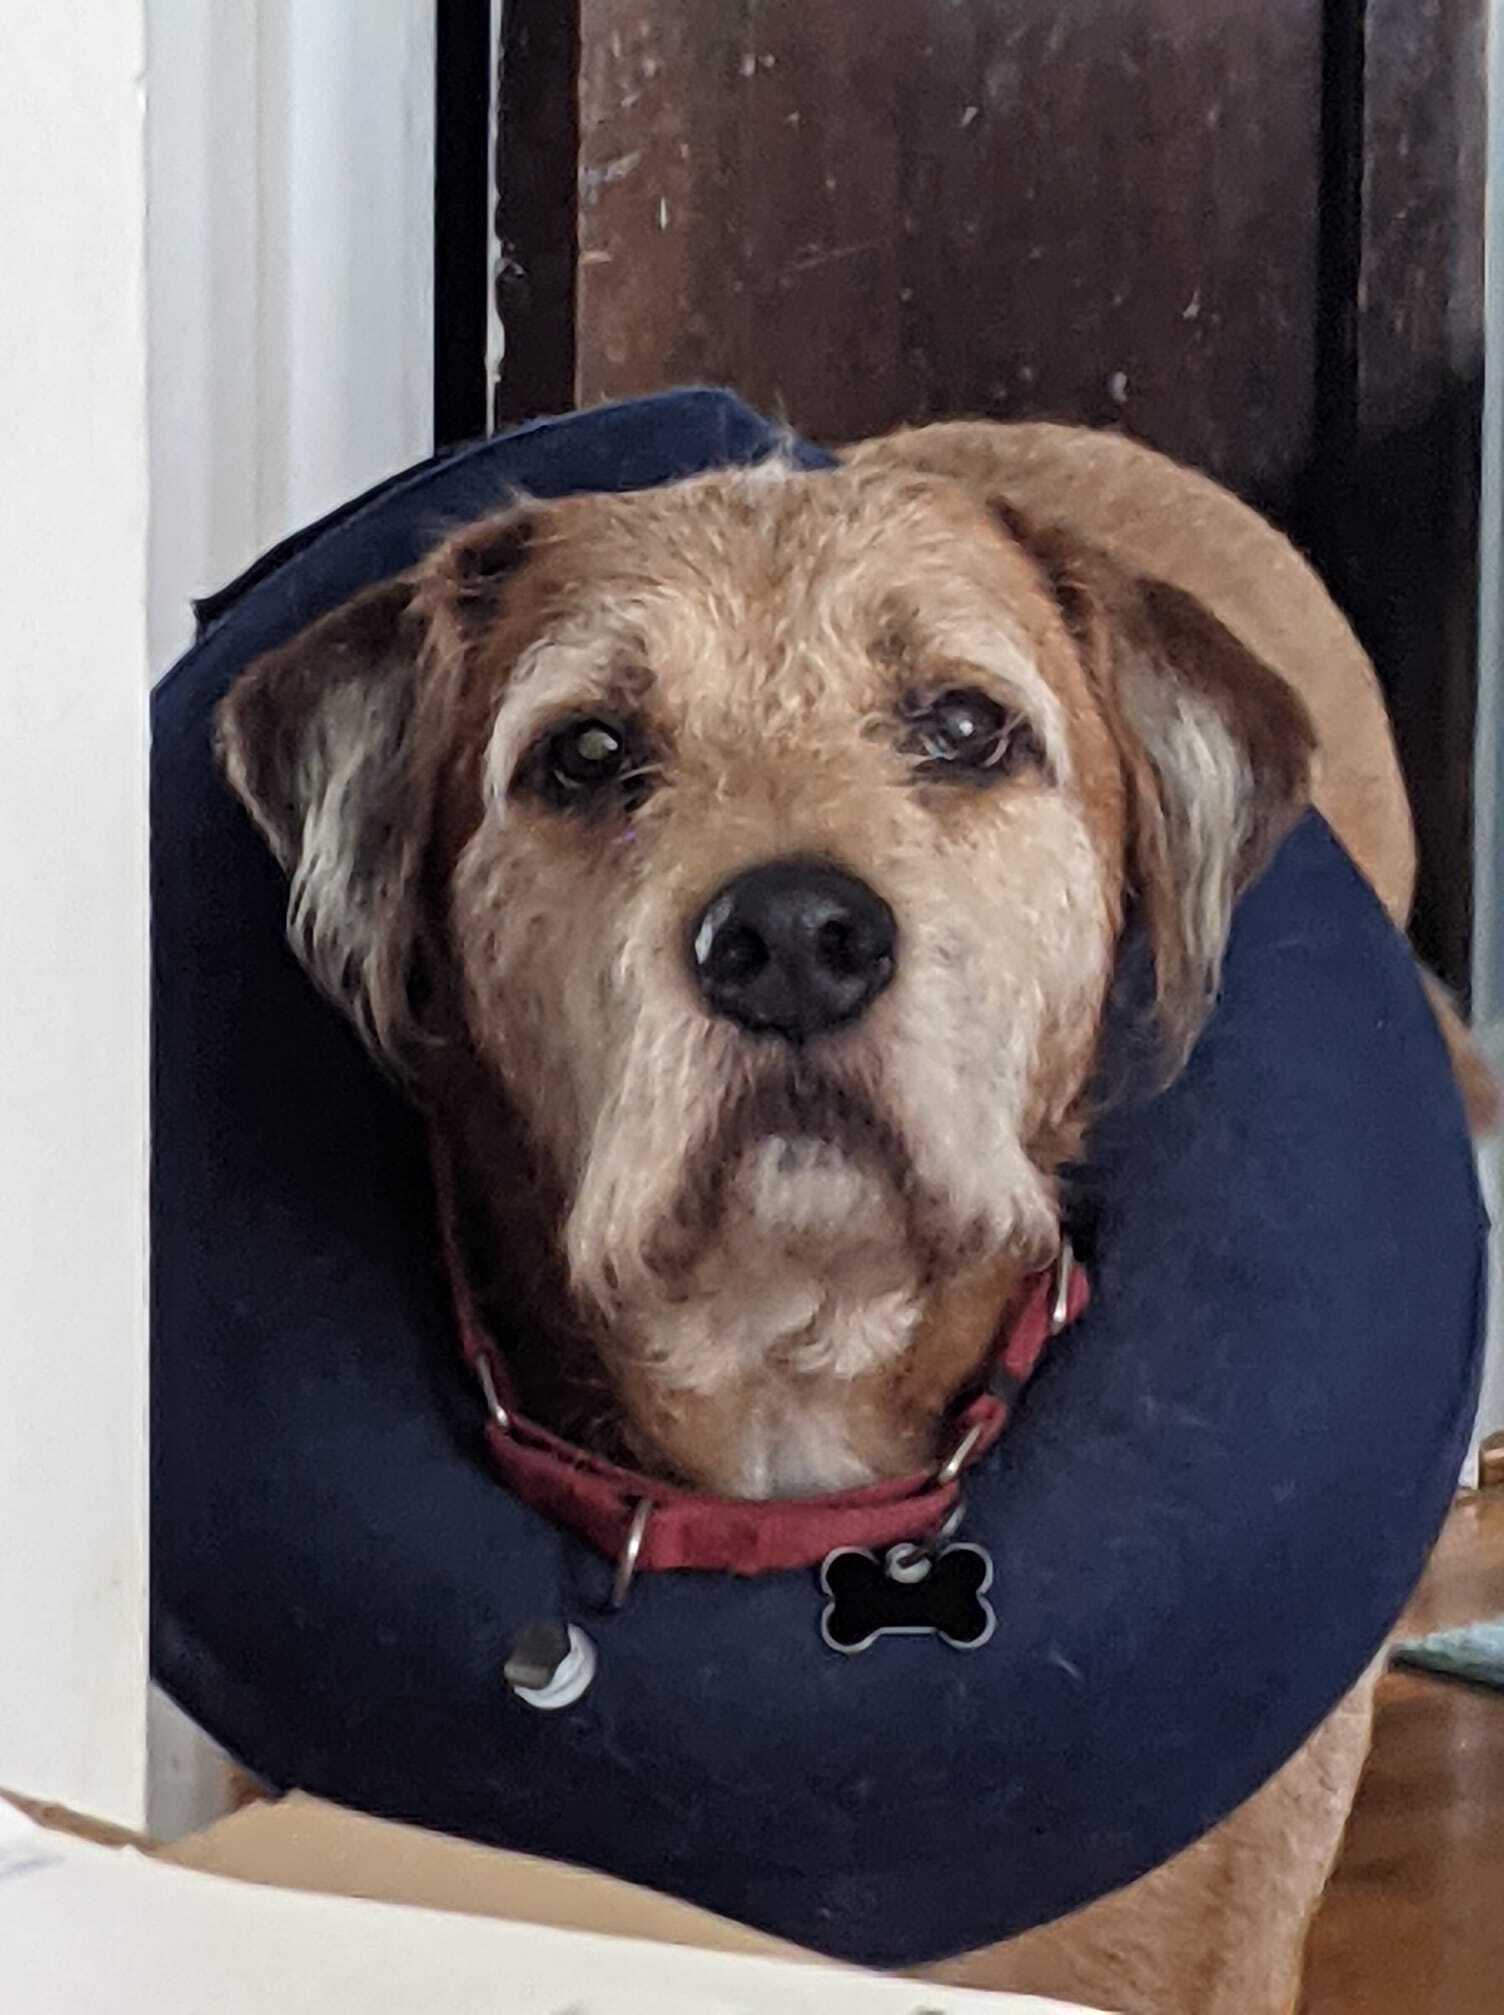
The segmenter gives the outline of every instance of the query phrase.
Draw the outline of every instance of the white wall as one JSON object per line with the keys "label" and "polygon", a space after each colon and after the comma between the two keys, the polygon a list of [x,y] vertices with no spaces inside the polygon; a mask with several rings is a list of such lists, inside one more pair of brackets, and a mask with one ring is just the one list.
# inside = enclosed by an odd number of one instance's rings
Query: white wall
{"label": "white wall", "polygon": [[143,0],[76,0],[64,19],[47,6],[7,7],[0,65],[0,193],[6,302],[0,317],[0,600],[7,631],[0,667],[0,1371],[0,1782],[136,1824],[145,1810],[146,1088],[145,704],[147,677],[147,399],[144,271]]}

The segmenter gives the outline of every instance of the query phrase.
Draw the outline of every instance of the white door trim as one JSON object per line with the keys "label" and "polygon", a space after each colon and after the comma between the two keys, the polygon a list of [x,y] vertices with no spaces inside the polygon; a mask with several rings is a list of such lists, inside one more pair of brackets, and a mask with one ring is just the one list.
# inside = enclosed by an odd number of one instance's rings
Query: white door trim
{"label": "white door trim", "polygon": [[434,0],[145,0],[148,28],[149,299],[152,462],[152,658],[158,672],[190,641],[189,599],[221,585],[272,542],[431,450],[433,349]]}
{"label": "white door trim", "polygon": [[1,321],[0,590],[9,629],[0,667],[0,970],[4,970],[0,1089],[0,1783],[138,1825],[144,1811],[146,1758],[147,1000],[146,765],[147,371],[144,285],[143,0],[86,0],[64,21],[51,8],[10,9],[0,70],[0,214],[7,299]]}

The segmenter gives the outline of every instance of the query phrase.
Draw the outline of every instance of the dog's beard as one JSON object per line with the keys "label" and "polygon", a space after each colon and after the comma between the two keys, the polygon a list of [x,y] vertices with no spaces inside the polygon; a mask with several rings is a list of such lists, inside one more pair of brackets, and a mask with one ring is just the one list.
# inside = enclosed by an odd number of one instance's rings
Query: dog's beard
{"label": "dog's beard", "polygon": [[626,1057],[575,1168],[563,1237],[573,1290],[610,1328],[630,1332],[639,1316],[694,1294],[709,1262],[725,1288],[736,1270],[750,1290],[750,1269],[761,1259],[793,1259],[835,1281],[877,1248],[900,1256],[913,1289],[990,1254],[1049,1248],[1050,1197],[1009,1119],[988,1123],[976,1097],[963,1092],[964,1070],[922,1070],[904,1098],[885,1085],[886,1070],[869,1054],[850,1061],[761,1052],[710,1026],[684,1028],[676,1050],[660,1042],[642,1070]]}
{"label": "dog's beard", "polygon": [[1039,1046],[1039,1015],[1030,992],[1013,988],[977,1003],[968,960],[936,955],[887,1012],[880,1042],[859,1030],[850,1041],[802,1052],[750,1041],[675,996],[631,1017],[587,1080],[575,1083],[573,1109],[591,1116],[577,1136],[564,1129],[555,1157],[566,1202],[561,1237],[572,1293],[603,1331],[629,1348],[671,1307],[711,1291],[726,1303],[757,1292],[756,1267],[795,1258],[806,1275],[833,1283],[857,1270],[880,1293],[865,1262],[880,1247],[887,1282],[899,1258],[911,1298],[926,1297],[936,1283],[988,1258],[1048,1256],[1053,1232],[1053,1185],[1030,1155],[1024,1119],[1032,1100],[1027,1059]]}
{"label": "dog's beard", "polygon": [[825,1070],[798,1059],[764,1068],[720,1111],[686,1159],[682,1183],[653,1245],[653,1270],[668,1288],[688,1283],[713,1247],[744,1241],[814,1262],[898,1240],[913,1253],[924,1243],[918,1231],[913,1163],[900,1132],[865,1093]]}
{"label": "dog's beard", "polygon": [[900,1215],[900,1192],[884,1170],[853,1154],[844,1145],[805,1132],[772,1134],[743,1148],[721,1190],[721,1230],[729,1218],[755,1227],[760,1236],[790,1252],[835,1253],[848,1244],[869,1242],[886,1231]]}
{"label": "dog's beard", "polygon": [[[1011,1086],[960,1045],[934,1041],[934,1026],[882,1052],[859,1040],[826,1057],[748,1043],[718,1024],[690,1018],[636,1027],[575,1168],[564,1241],[573,1292],[598,1326],[641,1461],[691,1481],[754,1497],[854,1486],[886,1471],[873,1412],[884,1377],[917,1342],[938,1288],[979,1264],[1047,1246],[1051,1195],[1019,1138]],[[913,1451],[895,1430],[894,1445],[907,1464]]]}
{"label": "dog's beard", "polygon": [[902,1138],[873,1102],[826,1071],[784,1062],[760,1070],[710,1123],[685,1164],[677,1195],[654,1241],[653,1292],[631,1309],[622,1340],[662,1401],[736,1393],[735,1457],[721,1481],[740,1495],[779,1495],[869,1481],[873,1471],[850,1445],[840,1389],[903,1355],[921,1315],[926,1267],[912,1209],[913,1169]]}

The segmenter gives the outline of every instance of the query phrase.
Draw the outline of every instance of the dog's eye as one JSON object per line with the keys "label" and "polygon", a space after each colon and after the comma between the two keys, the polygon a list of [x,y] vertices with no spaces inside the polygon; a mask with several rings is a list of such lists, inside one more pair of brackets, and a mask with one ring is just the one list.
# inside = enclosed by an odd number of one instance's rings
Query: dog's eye
{"label": "dog's eye", "polygon": [[538,752],[537,775],[546,796],[559,805],[575,804],[604,792],[639,783],[643,773],[643,755],[631,730],[620,722],[599,716],[572,720],[550,733]]}
{"label": "dog's eye", "polygon": [[588,720],[572,724],[552,737],[549,753],[552,771],[560,783],[570,788],[588,788],[611,780],[620,773],[627,760],[627,737],[615,724],[602,720]]}
{"label": "dog's eye", "polygon": [[1037,735],[1027,722],[981,691],[959,688],[928,696],[911,696],[903,710],[909,731],[904,747],[920,759],[922,773],[960,775],[979,780],[1016,773],[1021,767],[1042,762],[1043,754]]}

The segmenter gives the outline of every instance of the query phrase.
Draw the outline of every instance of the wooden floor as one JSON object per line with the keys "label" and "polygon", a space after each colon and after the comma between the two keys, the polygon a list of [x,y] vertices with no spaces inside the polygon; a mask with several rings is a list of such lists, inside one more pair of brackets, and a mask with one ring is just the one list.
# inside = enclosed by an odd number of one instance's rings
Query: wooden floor
{"label": "wooden floor", "polygon": [[[1396,1669],[1381,1682],[1373,1748],[1336,1876],[1313,1931],[1301,2015],[1504,2015],[1504,1692]],[[1403,1625],[1410,1635],[1504,1614],[1504,1487],[1460,1499]]]}

